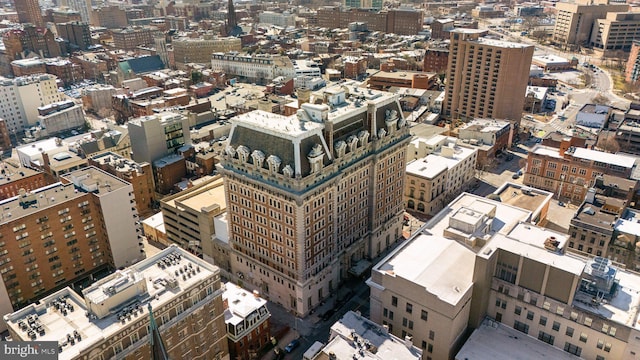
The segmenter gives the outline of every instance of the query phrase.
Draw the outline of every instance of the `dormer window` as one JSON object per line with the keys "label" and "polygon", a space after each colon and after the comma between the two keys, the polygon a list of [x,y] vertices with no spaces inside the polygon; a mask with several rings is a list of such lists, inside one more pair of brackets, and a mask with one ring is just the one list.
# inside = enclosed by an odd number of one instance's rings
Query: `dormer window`
{"label": "dormer window", "polygon": [[281,159],[277,156],[273,155],[270,155],[267,159],[267,161],[269,168],[270,173],[273,174],[278,173],[280,168],[281,163]]}
{"label": "dormer window", "polygon": [[256,168],[262,168],[265,159],[265,155],[262,151],[258,150],[254,150],[251,155],[253,160],[254,166],[255,164]]}
{"label": "dormer window", "polygon": [[230,145],[225,148],[225,153],[232,158],[235,158],[236,152],[236,150]]}
{"label": "dormer window", "polygon": [[311,172],[312,174],[320,172],[322,168],[322,161],[324,157],[324,153],[322,145],[316,144],[309,153],[307,157],[311,167]]}
{"label": "dormer window", "polygon": [[389,134],[394,134],[397,128],[397,124],[399,119],[398,112],[394,110],[387,109],[385,113],[385,123]]}
{"label": "dormer window", "polygon": [[335,143],[334,148],[336,153],[336,157],[340,158],[340,157],[344,156],[344,155],[346,151],[346,145],[345,141],[341,140]]}
{"label": "dormer window", "polygon": [[291,178],[292,178],[294,174],[294,170],[293,169],[290,165],[286,165],[283,169],[282,171],[285,176]]}
{"label": "dormer window", "polygon": [[357,148],[358,143],[358,139],[354,134],[347,139],[350,153],[351,152],[354,152]]}
{"label": "dormer window", "polygon": [[361,146],[365,146],[368,142],[370,134],[367,130],[363,130],[358,133],[358,138],[360,142]]}
{"label": "dormer window", "polygon": [[246,163],[248,160],[250,152],[249,148],[243,145],[239,145],[237,149],[238,157],[241,162]]}

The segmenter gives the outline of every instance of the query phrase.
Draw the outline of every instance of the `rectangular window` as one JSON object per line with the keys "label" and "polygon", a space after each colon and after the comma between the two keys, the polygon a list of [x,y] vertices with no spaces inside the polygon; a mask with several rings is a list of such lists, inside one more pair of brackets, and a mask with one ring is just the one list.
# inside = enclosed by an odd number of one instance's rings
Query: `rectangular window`
{"label": "rectangular window", "polygon": [[568,342],[566,342],[563,350],[574,355],[578,356],[582,355],[581,354],[582,349],[579,347]]}
{"label": "rectangular window", "polygon": [[392,306],[397,307],[398,299],[397,297],[393,296],[392,295],[392,300],[391,302]]}
{"label": "rectangular window", "polygon": [[515,329],[522,332],[528,335],[529,327],[527,324],[515,320],[514,325],[514,329]]}
{"label": "rectangular window", "polygon": [[581,333],[579,339],[582,342],[586,343],[588,338],[588,335],[585,333]]}
{"label": "rectangular window", "polygon": [[435,336],[435,332],[433,331],[429,331],[429,340],[434,340]]}
{"label": "rectangular window", "polygon": [[547,322],[547,318],[543,316],[541,316],[539,320],[539,324],[543,326],[546,326]]}
{"label": "rectangular window", "polygon": [[412,304],[410,303],[406,303],[406,312],[410,314],[412,313]]}
{"label": "rectangular window", "polygon": [[553,345],[555,340],[555,337],[542,331],[539,331],[538,340],[542,341],[551,345]]}
{"label": "rectangular window", "polygon": [[516,306],[515,309],[515,311],[514,311],[516,315],[521,315],[522,309],[520,306]]}
{"label": "rectangular window", "polygon": [[428,319],[428,312],[424,310],[422,310],[421,313],[421,318],[422,320],[427,321]]}
{"label": "rectangular window", "polygon": [[532,311],[528,311],[527,314],[527,319],[529,320],[533,320],[534,318],[534,313]]}
{"label": "rectangular window", "polygon": [[552,326],[552,330],[557,331],[559,331],[560,327],[560,323],[555,321],[554,321]]}
{"label": "rectangular window", "polygon": [[574,333],[574,329],[571,327],[567,327],[565,334],[570,337],[572,337]]}

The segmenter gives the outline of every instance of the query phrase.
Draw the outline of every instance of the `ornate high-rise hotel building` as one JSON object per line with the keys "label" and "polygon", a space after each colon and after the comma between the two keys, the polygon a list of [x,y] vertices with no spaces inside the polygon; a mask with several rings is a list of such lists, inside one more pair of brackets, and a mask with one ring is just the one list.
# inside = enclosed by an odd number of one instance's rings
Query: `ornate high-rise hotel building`
{"label": "ornate high-rise hotel building", "polygon": [[409,129],[402,115],[398,95],[359,88],[348,82],[313,94],[308,102],[302,103],[294,116],[283,116],[261,111],[246,113],[233,119],[229,144],[218,168],[225,178],[232,270],[245,287],[260,289],[263,297],[279,303],[300,315],[306,314],[336,290],[340,281],[351,275],[360,276],[367,268],[371,260],[392,246],[401,235],[403,215],[402,197],[407,145],[410,139]]}

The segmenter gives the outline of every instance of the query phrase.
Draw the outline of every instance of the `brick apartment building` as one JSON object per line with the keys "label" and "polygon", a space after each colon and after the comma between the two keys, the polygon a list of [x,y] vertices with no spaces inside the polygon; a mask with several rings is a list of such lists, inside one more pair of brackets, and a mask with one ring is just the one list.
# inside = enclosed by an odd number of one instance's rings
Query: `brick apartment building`
{"label": "brick apartment building", "polygon": [[67,174],[60,182],[35,189],[29,192],[20,191],[18,196],[1,201],[2,211],[0,222],[0,258],[3,286],[7,291],[2,296],[0,313],[5,314],[18,309],[70,284],[86,286],[99,276],[117,268],[130,265],[144,258],[144,254],[138,242],[137,213],[131,185],[96,168],[92,167]]}

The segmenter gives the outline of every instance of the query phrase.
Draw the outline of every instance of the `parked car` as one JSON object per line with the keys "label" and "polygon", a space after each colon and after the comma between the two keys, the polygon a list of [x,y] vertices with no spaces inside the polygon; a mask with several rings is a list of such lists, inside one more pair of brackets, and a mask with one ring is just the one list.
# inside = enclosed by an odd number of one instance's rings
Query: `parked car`
{"label": "parked car", "polygon": [[299,346],[300,346],[300,344],[299,340],[295,339],[291,341],[284,349],[286,353],[290,353]]}
{"label": "parked car", "polygon": [[517,179],[521,176],[519,175],[516,173],[515,172],[512,176],[512,179]]}

